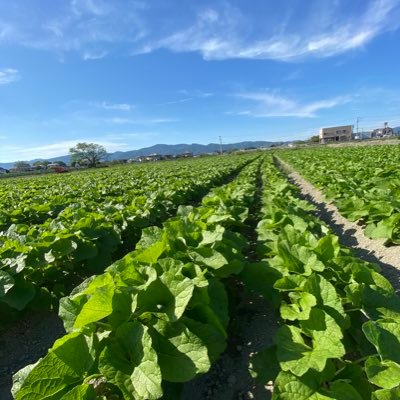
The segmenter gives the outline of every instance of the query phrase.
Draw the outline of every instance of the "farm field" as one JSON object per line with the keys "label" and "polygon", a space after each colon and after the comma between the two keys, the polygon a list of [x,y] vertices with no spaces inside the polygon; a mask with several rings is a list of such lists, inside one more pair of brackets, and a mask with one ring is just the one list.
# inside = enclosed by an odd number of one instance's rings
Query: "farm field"
{"label": "farm field", "polygon": [[[174,201],[177,215],[158,219],[159,223],[140,226],[141,236],[133,250],[110,262],[106,269],[84,280],[60,301],[59,313],[67,333],[55,342],[44,357],[14,375],[13,397],[20,400],[59,399],[179,399],[184,385],[213,369],[237,332],[235,306],[245,292],[263,299],[259,306],[275,308],[275,314],[269,314],[275,331],[265,345],[253,352],[246,367],[262,386],[273,387],[273,393],[264,390],[261,398],[293,400],[320,399],[356,400],[400,399],[400,340],[400,300],[389,281],[380,274],[378,266],[357,258],[323,222],[317,218],[314,206],[302,199],[299,191],[275,165],[272,153],[256,157],[218,159],[226,167],[226,174],[218,177],[209,193],[212,183],[202,184],[201,203],[188,205],[193,195]],[[299,153],[299,160],[315,157],[308,150],[275,153],[289,162]],[[196,395],[200,398],[228,398],[200,386]],[[211,172],[224,167],[210,164],[215,159],[203,160]],[[3,279],[5,289],[10,280]],[[333,157],[328,150],[325,158]]]}
{"label": "farm field", "polygon": [[279,152],[279,157],[288,163],[306,179],[322,190],[327,199],[332,199],[342,215],[351,221],[356,221],[365,226],[365,235],[373,239],[385,239],[387,243],[393,245],[400,244],[400,171],[398,167],[400,159],[400,145],[392,146],[383,145],[379,146],[334,148],[318,148]]}
{"label": "farm field", "polygon": [[236,174],[251,158],[244,156],[226,158],[193,160],[189,162],[171,162],[142,166],[138,165],[84,172],[70,175],[12,179],[2,180],[0,191],[1,210],[0,251],[0,271],[3,287],[0,293],[0,326],[20,316],[23,311],[58,308],[57,300],[66,294],[86,277],[103,271],[105,267],[131,250],[140,238],[142,228],[158,224],[175,212],[179,205],[198,201],[212,187],[220,184]]}

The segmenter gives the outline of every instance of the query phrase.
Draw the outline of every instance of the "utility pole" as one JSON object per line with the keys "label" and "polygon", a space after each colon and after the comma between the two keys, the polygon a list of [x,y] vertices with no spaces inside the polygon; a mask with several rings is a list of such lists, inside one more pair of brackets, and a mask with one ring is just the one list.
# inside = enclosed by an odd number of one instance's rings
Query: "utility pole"
{"label": "utility pole", "polygon": [[359,117],[357,117],[357,126],[356,124],[357,128],[356,129],[357,135],[358,137],[359,129]]}
{"label": "utility pole", "polygon": [[220,153],[222,156],[222,138],[223,137],[219,136],[220,149]]}

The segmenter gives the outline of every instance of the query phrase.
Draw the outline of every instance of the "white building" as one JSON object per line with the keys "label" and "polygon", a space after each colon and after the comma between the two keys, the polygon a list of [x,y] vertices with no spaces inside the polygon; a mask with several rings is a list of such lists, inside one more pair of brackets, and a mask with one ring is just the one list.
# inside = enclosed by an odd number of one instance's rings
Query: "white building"
{"label": "white building", "polygon": [[374,129],[371,133],[371,138],[376,138],[389,137],[394,136],[394,131],[393,129],[389,127],[387,122],[385,122],[383,128]]}
{"label": "white building", "polygon": [[348,125],[346,126],[339,126],[335,127],[321,128],[319,136],[319,142],[322,144],[349,141],[352,139],[353,129],[353,125]]}

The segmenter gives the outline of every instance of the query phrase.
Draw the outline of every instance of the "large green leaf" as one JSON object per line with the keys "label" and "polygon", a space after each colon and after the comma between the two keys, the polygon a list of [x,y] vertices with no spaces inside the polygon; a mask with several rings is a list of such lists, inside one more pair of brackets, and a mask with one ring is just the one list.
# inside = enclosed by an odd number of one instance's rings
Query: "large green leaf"
{"label": "large green leaf", "polygon": [[92,385],[84,384],[83,384],[73,388],[72,390],[63,395],[61,399],[59,400],[96,400],[99,398],[98,397],[95,390]]}
{"label": "large green leaf", "polygon": [[320,321],[309,321],[307,333],[310,335],[311,343],[306,343],[303,334],[304,332],[298,327],[287,325],[282,326],[278,331],[276,336],[277,354],[282,370],[286,371],[290,371],[296,375],[301,376],[305,374],[309,369],[314,369],[321,372],[325,367],[327,360],[331,358],[339,358],[345,355],[345,350],[341,340],[343,337],[341,330],[332,317],[321,311],[324,320],[323,323],[325,329],[321,330],[313,330],[309,328],[315,328],[320,329]]}
{"label": "large green leaf", "polygon": [[346,327],[348,323],[346,314],[343,307],[342,302],[333,284],[323,277],[315,273],[313,273],[308,279],[303,288],[304,291],[313,294],[317,300],[317,305],[322,308],[335,319],[338,324],[342,327]]}
{"label": "large green leaf", "polygon": [[14,286],[14,282],[15,282],[11,275],[4,271],[0,270],[0,297],[2,297]]}
{"label": "large green leaf", "polygon": [[162,264],[164,271],[157,279],[150,281],[148,285],[140,290],[137,296],[137,312],[149,312],[162,314],[166,314],[171,321],[176,321],[181,317],[191,299],[194,288],[194,284],[192,280],[184,276],[182,273],[183,264],[172,259],[163,259]]}
{"label": "large green leaf", "polygon": [[381,361],[376,357],[371,357],[366,360],[365,367],[368,378],[372,383],[384,389],[392,389],[400,385],[400,365],[392,361]]}
{"label": "large green leaf", "polygon": [[9,287],[10,283],[9,279],[7,285],[8,286],[7,293],[0,299],[5,303],[12,308],[20,311],[26,308],[28,304],[32,301],[36,294],[36,290],[33,284],[29,281],[25,281],[21,275],[16,275],[18,276],[14,276],[14,286]]}
{"label": "large green leaf", "polygon": [[87,297],[87,299],[80,311],[74,323],[74,328],[80,328],[92,322],[98,321],[110,315],[113,311],[113,298],[115,290],[115,286],[112,278],[110,274],[106,273],[95,278],[84,292]]}
{"label": "large green leaf", "polygon": [[296,320],[305,320],[309,319],[311,310],[317,303],[316,298],[312,294],[304,292],[290,292],[289,297],[291,303],[287,303],[283,302],[280,309],[281,317],[285,319],[293,321]]}
{"label": "large green leaf", "polygon": [[211,366],[206,345],[200,338],[188,329],[185,324],[180,322],[168,323],[163,323],[159,321],[156,326],[149,331],[153,339],[154,348],[156,349],[163,379],[172,382],[185,382],[191,380],[198,374],[207,372]]}
{"label": "large green leaf", "polygon": [[120,326],[116,332],[116,336],[111,342],[107,344],[101,355],[99,363],[99,368],[106,378],[108,382],[115,384],[121,391],[126,399],[138,400],[141,399],[157,399],[162,396],[161,379],[161,373],[158,363],[157,354],[153,348],[151,336],[149,335],[147,327],[138,322],[131,322]]}
{"label": "large green leaf", "polygon": [[66,393],[76,385],[80,384],[94,363],[93,344],[92,339],[80,333],[76,332],[67,335],[57,341],[47,355],[37,363],[21,383],[20,375],[18,379],[19,390],[15,395],[15,400],[36,400],[59,399]]}
{"label": "large green leaf", "polygon": [[380,356],[384,360],[393,361],[400,364],[400,323],[391,321],[381,320],[377,321],[367,321],[362,327],[362,329],[368,339],[376,348]]}
{"label": "large green leaf", "polygon": [[398,400],[400,397],[400,388],[398,387],[393,389],[387,390],[388,389],[379,390],[375,391],[372,395],[372,399],[370,400]]}
{"label": "large green leaf", "polygon": [[311,371],[300,378],[288,372],[281,372],[276,379],[274,387],[273,399],[276,400],[364,400],[357,391],[353,388],[351,384],[345,381],[338,381],[330,382],[329,387],[324,386],[323,374],[319,374],[313,371]]}

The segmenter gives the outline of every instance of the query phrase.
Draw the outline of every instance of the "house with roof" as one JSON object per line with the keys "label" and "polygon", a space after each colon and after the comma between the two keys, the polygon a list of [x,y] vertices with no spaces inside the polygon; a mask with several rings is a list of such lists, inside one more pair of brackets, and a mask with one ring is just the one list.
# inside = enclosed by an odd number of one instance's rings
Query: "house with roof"
{"label": "house with roof", "polygon": [[379,128],[375,129],[371,132],[371,138],[377,138],[390,137],[395,135],[394,129],[390,127],[389,127],[387,122],[385,122],[383,128]]}
{"label": "house with roof", "polygon": [[347,125],[345,126],[340,126],[324,128],[321,128],[319,135],[319,143],[322,144],[333,143],[338,142],[349,141],[352,139],[353,129],[353,125]]}

